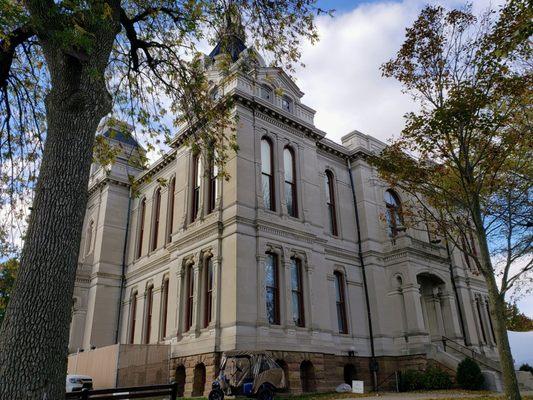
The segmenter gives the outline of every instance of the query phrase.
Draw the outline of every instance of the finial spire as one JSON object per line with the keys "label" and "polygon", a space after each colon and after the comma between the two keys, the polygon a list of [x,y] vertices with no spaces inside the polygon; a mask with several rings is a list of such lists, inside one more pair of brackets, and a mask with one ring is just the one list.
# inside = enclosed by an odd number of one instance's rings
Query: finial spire
{"label": "finial spire", "polygon": [[241,52],[246,49],[246,35],[244,27],[242,23],[242,17],[236,4],[232,1],[229,4],[224,16],[224,23],[218,35],[218,42],[216,46],[212,51],[209,56],[213,58],[220,54],[226,54],[230,55],[233,62],[236,62]]}

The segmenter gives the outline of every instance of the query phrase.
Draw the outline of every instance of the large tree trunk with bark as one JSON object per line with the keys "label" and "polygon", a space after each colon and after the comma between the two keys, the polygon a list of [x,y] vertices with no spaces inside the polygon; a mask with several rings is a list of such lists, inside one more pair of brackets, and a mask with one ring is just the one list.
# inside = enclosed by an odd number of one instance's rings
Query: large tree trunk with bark
{"label": "large tree trunk with bark", "polygon": [[506,323],[506,305],[504,300],[498,291],[494,277],[491,282],[487,282],[489,296],[489,300],[491,307],[491,317],[493,321],[496,339],[499,355],[505,394],[505,398],[511,400],[520,400],[521,398],[517,379],[514,366],[514,362],[509,344]]}
{"label": "large tree trunk with bark", "polygon": [[19,273],[0,333],[0,400],[39,399],[57,400],[64,399],[69,330],[71,318],[72,297],[77,265],[81,234],[87,199],[87,189],[96,129],[103,116],[111,111],[110,96],[105,86],[104,74],[117,29],[110,26],[96,37],[96,48],[85,61],[60,49],[39,36],[51,78],[51,89],[46,99],[47,123],[48,127],[43,156],[27,233],[22,253]]}
{"label": "large tree trunk with bark", "polygon": [[485,231],[483,226],[479,205],[474,209],[474,222],[476,226],[476,234],[478,242],[480,246],[480,257],[482,264],[481,270],[487,285],[491,316],[493,323],[502,373],[505,396],[507,400],[521,400],[521,398],[512,355],[508,339],[506,324],[506,307],[504,298],[500,293],[496,282]]}

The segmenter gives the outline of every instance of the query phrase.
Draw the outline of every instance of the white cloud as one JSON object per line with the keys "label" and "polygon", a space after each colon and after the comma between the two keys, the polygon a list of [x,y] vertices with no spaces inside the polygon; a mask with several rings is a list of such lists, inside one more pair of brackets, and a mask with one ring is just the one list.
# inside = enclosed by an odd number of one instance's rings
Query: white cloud
{"label": "white cloud", "polygon": [[[306,67],[298,70],[295,75],[298,85],[306,94],[302,101],[317,110],[315,121],[317,127],[327,132],[328,138],[337,141],[345,134],[355,129],[385,140],[400,132],[404,126],[403,114],[416,108],[409,95],[402,94],[401,87],[395,80],[383,78],[379,69],[380,65],[395,55],[404,40],[405,28],[411,25],[427,1],[423,0],[405,0],[401,2],[392,2],[388,1],[362,4],[351,11],[332,18],[323,15],[318,21],[320,40],[316,45],[306,44],[302,50],[302,60]],[[490,3],[485,0],[476,0],[473,5],[475,12],[485,9]],[[462,6],[465,2],[455,1],[445,1],[447,7]]]}

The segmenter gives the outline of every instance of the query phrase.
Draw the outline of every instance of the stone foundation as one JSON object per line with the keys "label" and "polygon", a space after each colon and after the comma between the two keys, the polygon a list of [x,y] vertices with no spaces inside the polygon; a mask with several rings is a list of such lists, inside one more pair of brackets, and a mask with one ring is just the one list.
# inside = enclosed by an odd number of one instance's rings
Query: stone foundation
{"label": "stone foundation", "polygon": [[[372,375],[370,371],[370,358],[364,357],[337,356],[332,354],[270,351],[269,353],[280,365],[284,370],[287,378],[288,386],[287,391],[292,394],[300,394],[306,392],[333,392],[339,384],[353,380],[364,380],[365,391],[372,391]],[[218,376],[221,353],[208,353],[199,355],[171,358],[169,365],[170,369],[169,374],[171,380],[178,382],[179,390],[179,395],[187,397],[194,396],[207,396],[211,388],[212,382]],[[425,355],[412,355],[410,356],[386,357],[377,357],[379,368],[377,375],[379,390],[396,390],[395,372],[410,369],[424,370],[429,363]]]}

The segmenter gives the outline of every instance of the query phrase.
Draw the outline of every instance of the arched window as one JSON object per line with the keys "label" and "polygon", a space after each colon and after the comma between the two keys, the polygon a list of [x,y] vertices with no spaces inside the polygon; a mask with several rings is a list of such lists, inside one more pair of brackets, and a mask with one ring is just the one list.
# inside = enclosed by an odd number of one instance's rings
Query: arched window
{"label": "arched window", "polygon": [[137,258],[140,258],[142,255],[143,246],[144,232],[145,217],[146,211],[146,200],[144,197],[141,201],[139,208],[139,227],[138,231],[137,254]]}
{"label": "arched window", "polygon": [[168,277],[163,280],[162,288],[161,291],[162,291],[161,304],[161,329],[160,338],[163,339],[166,337],[167,323],[168,304],[169,292],[169,279]]}
{"label": "arched window", "polygon": [[175,192],[175,178],[171,178],[168,188],[168,195],[167,220],[166,239],[166,243],[169,243],[171,240],[171,236],[173,232],[174,228],[174,214]]}
{"label": "arched window", "polygon": [[337,319],[338,325],[338,332],[344,334],[348,333],[347,324],[346,311],[344,283],[344,277],[342,273],[338,271],[334,271],[334,279],[336,302]]}
{"label": "arched window", "polygon": [[135,338],[136,317],[137,297],[137,291],[134,291],[131,296],[130,301],[130,328],[129,343],[133,345]]}
{"label": "arched window", "polygon": [[294,154],[292,149],[287,146],[284,150],[284,167],[285,193],[285,197],[288,214],[293,217],[298,217],[297,202],[296,184],[295,175],[295,161]]}
{"label": "arched window", "polygon": [[265,85],[261,85],[260,94],[262,99],[272,102],[273,98],[273,92],[271,88],[269,86]]}
{"label": "arched window", "polygon": [[395,237],[398,233],[403,224],[402,221],[401,208],[401,204],[397,195],[391,190],[386,190],[384,198],[386,206],[386,215],[388,227],[388,233],[390,237]]}
{"label": "arched window", "polygon": [[185,326],[185,330],[188,331],[192,327],[193,317],[193,312],[194,290],[194,270],[191,264],[187,269],[187,276],[186,299],[186,305]]}
{"label": "arched window", "polygon": [[86,233],[86,237],[85,254],[87,255],[91,253],[92,247],[92,240],[94,232],[94,221],[92,219],[88,224],[88,225]]}
{"label": "arched window", "polygon": [[200,204],[200,192],[202,173],[202,169],[201,156],[198,152],[193,158],[193,188],[192,195],[191,218],[191,222],[195,221],[198,215]]}
{"label": "arched window", "polygon": [[261,157],[262,183],[263,201],[266,209],[270,210],[275,211],[274,200],[274,194],[273,163],[273,157],[272,144],[270,140],[264,137],[261,141]]}
{"label": "arched window", "polygon": [[277,254],[267,253],[265,261],[265,272],[266,294],[266,307],[267,317],[270,324],[279,325],[280,321],[279,310],[279,287],[278,264]]}
{"label": "arched window", "polygon": [[283,96],[282,99],[282,109],[288,112],[292,112],[293,110],[293,101],[287,96]]}
{"label": "arched window", "polygon": [[211,93],[211,99],[214,101],[218,100],[221,96],[220,97],[220,92],[218,86],[216,86],[212,88]]}
{"label": "arched window", "polygon": [[152,323],[153,301],[153,286],[149,286],[147,289],[146,296],[145,313],[146,311],[145,324],[145,334],[144,343],[146,344],[150,343],[151,327]]}
{"label": "arched window", "polygon": [[208,190],[209,188],[208,199],[208,213],[212,212],[215,208],[217,196],[218,196],[217,185],[218,167],[216,163],[215,157],[212,157],[210,161],[209,170],[209,185]]}
{"label": "arched window", "polygon": [[159,227],[160,225],[160,218],[161,192],[161,188],[157,188],[154,195],[153,206],[153,225],[152,238],[151,242],[150,251],[154,251],[157,247]]}
{"label": "arched window", "polygon": [[290,266],[291,272],[292,317],[294,322],[296,326],[303,327],[305,326],[304,308],[302,269],[302,264],[300,259],[295,258],[291,258],[291,262]]}
{"label": "arched window", "polygon": [[338,231],[336,215],[336,205],[334,189],[334,180],[333,175],[331,171],[327,170],[325,173],[325,182],[326,202],[329,224],[330,233],[335,236],[338,236]]}
{"label": "arched window", "polygon": [[209,257],[205,262],[205,282],[204,289],[205,287],[204,300],[204,328],[208,327],[211,322],[212,318],[212,313],[213,291],[213,266],[212,257]]}

